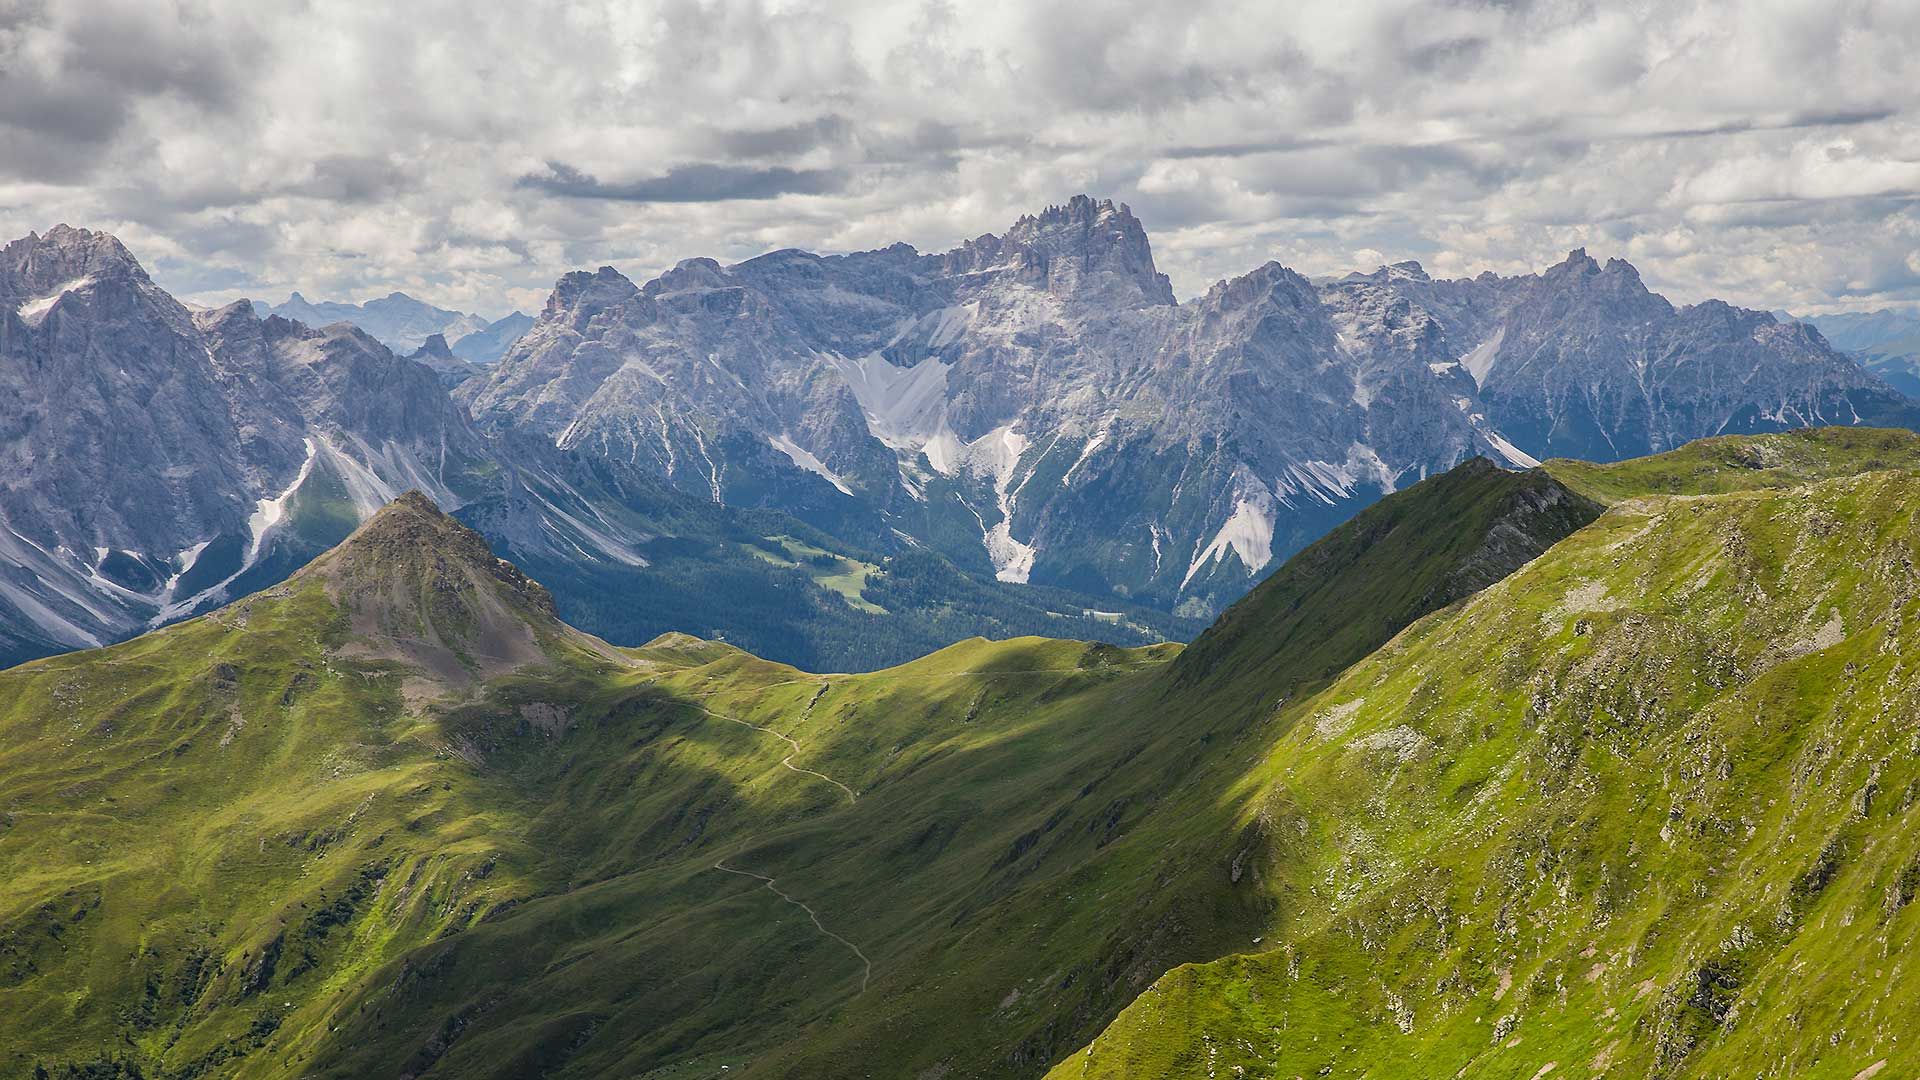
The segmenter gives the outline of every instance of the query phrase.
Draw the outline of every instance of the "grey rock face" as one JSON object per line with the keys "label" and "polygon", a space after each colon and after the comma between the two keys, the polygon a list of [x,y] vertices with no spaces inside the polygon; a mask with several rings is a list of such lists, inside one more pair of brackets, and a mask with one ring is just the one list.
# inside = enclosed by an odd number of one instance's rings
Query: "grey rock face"
{"label": "grey rock face", "polygon": [[1910,398],[1920,398],[1920,313],[1883,309],[1871,312],[1847,313],[1797,318],[1784,312],[1775,312],[1775,317],[1782,322],[1798,322],[1814,327],[1830,344],[1854,357],[1862,366],[1885,380]]}
{"label": "grey rock face", "polygon": [[[509,428],[483,435],[444,386],[465,367],[437,335],[406,359],[349,322],[316,329],[279,316],[259,317],[249,302],[191,314],[151,282],[113,237],[64,228],[7,246],[0,265],[0,466],[0,664],[123,638],[279,581],[407,490],[417,490],[482,531],[498,553],[536,569],[581,624],[634,643],[668,630],[699,631],[826,671],[902,661],[971,634],[1067,633],[1139,643],[1179,624],[1135,605],[1092,604],[1076,594],[983,582],[897,537],[877,512],[833,487],[767,486],[758,499],[816,511],[840,530],[823,537],[781,513],[747,513],[715,504],[706,483],[677,491],[654,472]],[[787,463],[803,444],[869,446],[872,467],[848,466],[849,481],[878,489],[899,475],[895,452],[871,439],[857,397],[832,364],[816,364],[766,394],[768,414],[797,417],[789,449],[760,445],[764,457]],[[640,291],[612,272],[569,276],[546,333],[590,341],[606,302],[638,301]],[[644,300],[668,316],[728,300],[707,290],[655,288]],[[877,604],[828,585],[820,560],[861,571]],[[800,534],[852,553],[843,557],[780,542]],[[734,496],[754,494],[744,469],[724,478]],[[692,455],[703,428],[673,429]],[[741,460],[738,446],[715,445],[715,462]],[[752,342],[718,333],[736,351]]]}
{"label": "grey rock face", "polygon": [[113,236],[63,226],[14,242],[0,252],[0,656],[15,658],[115,640],[278,579],[404,490],[420,488],[449,510],[488,495],[516,477],[446,395],[434,370],[396,356],[367,333],[344,323],[317,330],[280,317],[258,318],[247,302],[194,315],[156,285]]}
{"label": "grey rock face", "polygon": [[817,520],[873,515],[889,529],[1003,580],[1063,585],[1205,616],[1248,589],[1257,574],[1384,493],[1483,453],[1514,467],[1557,453],[1608,459],[1661,450],[1702,435],[1838,422],[1915,423],[1903,399],[1813,335],[1716,302],[1678,310],[1646,289],[1624,261],[1600,265],[1580,251],[1539,276],[1438,281],[1410,262],[1320,286],[1271,263],[1177,305],[1139,223],[1125,207],[1081,196],[942,254],[923,255],[904,245],[836,257],[784,250],[731,266],[696,258],[639,287],[610,268],[564,276],[535,325],[487,376],[460,387],[483,427],[528,431],[722,503],[778,506]]}

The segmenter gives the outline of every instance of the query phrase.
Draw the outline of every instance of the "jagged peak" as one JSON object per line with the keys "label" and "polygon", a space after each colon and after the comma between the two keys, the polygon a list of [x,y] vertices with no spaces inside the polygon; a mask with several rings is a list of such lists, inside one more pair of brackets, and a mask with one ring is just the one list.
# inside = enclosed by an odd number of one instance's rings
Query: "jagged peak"
{"label": "jagged peak", "polygon": [[0,275],[17,279],[16,291],[23,285],[28,292],[39,287],[48,287],[84,276],[92,278],[124,276],[143,283],[148,280],[144,269],[128,248],[112,233],[74,227],[62,222],[41,235],[31,232],[0,249]]}
{"label": "jagged peak", "polygon": [[602,305],[619,302],[637,294],[640,290],[633,282],[611,266],[603,266],[595,271],[576,270],[566,273],[558,280],[543,310],[543,315],[556,315],[587,301]]}
{"label": "jagged peak", "polygon": [[1283,288],[1292,293],[1303,295],[1313,292],[1313,283],[1304,276],[1274,260],[1269,260],[1256,268],[1238,276],[1217,281],[1204,296],[1202,303],[1212,307],[1233,307],[1269,295]]}
{"label": "jagged peak", "polygon": [[1588,255],[1585,247],[1578,247],[1570,250],[1562,261],[1552,266],[1545,272],[1547,276],[1574,274],[1595,274],[1601,271],[1600,264]]}
{"label": "jagged peak", "polygon": [[455,358],[443,333],[434,333],[427,337],[420,348],[414,355],[431,357],[450,360]]}
{"label": "jagged peak", "polygon": [[663,293],[728,287],[734,284],[728,271],[715,259],[708,257],[694,257],[682,260],[665,273],[647,283],[642,292],[650,296]]}
{"label": "jagged peak", "polygon": [[1109,199],[1097,199],[1090,195],[1083,193],[1072,196],[1065,204],[1048,206],[1038,214],[1024,214],[1016,221],[1016,225],[1027,223],[1043,225],[1059,223],[1091,223],[1108,216],[1118,217],[1138,225],[1128,205]]}
{"label": "jagged peak", "polygon": [[1079,194],[1063,205],[1051,205],[1038,214],[1023,214],[1003,235],[983,234],[942,256],[943,267],[950,273],[1009,272],[1061,293],[1078,293],[1090,284],[1104,290],[1117,281],[1138,294],[1133,303],[1174,305],[1170,280],[1156,269],[1147,232],[1126,204]]}

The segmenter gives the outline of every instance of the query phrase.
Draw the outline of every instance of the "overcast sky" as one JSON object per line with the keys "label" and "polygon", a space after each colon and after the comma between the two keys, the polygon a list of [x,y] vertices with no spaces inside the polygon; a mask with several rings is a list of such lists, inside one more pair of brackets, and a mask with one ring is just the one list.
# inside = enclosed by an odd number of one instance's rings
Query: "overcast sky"
{"label": "overcast sky", "polygon": [[694,254],[734,260],[784,246],[839,252],[898,241],[938,251],[1080,191],[1132,203],[1183,298],[1271,258],[1312,275],[1416,257],[1437,275],[1538,270],[1574,246],[1635,262],[1650,285],[1683,302],[1716,295],[1746,305],[1809,311],[1920,304],[1920,2],[1576,3],[1230,2],[789,2],[532,3],[0,0],[0,231],[10,238],[63,221],[117,232],[167,288],[200,303],[252,297],[362,300],[394,289],[488,316],[537,307],[560,272],[610,263],[639,280]]}

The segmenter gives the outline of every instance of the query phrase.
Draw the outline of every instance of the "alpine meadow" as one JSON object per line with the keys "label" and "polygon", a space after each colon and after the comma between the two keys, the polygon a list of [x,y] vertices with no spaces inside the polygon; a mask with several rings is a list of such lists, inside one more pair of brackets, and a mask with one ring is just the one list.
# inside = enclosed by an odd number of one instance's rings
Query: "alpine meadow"
{"label": "alpine meadow", "polygon": [[1597,5],[1436,0],[1191,5],[743,0],[416,5],[0,0],[0,442],[0,1080],[1432,1080],[1902,1080],[1920,1068],[1920,435],[1920,12],[1881,1]]}

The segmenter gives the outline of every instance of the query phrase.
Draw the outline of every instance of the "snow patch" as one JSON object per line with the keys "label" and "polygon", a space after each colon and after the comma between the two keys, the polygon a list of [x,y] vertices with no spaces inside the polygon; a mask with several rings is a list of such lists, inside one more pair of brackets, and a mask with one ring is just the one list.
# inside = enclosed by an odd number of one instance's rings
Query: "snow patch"
{"label": "snow patch", "polygon": [[248,524],[251,539],[244,564],[251,565],[256,561],[267,533],[284,519],[288,502],[292,496],[307,480],[317,456],[318,448],[314,440],[309,437],[304,439],[306,457],[293,482],[277,497],[259,500],[255,510],[249,517]]}
{"label": "snow patch", "polygon": [[940,349],[958,339],[966,330],[972,321],[974,305],[946,307],[930,313],[924,318],[934,322],[927,346],[933,349]]}
{"label": "snow patch", "polygon": [[820,354],[844,379],[866,416],[870,432],[882,442],[898,449],[919,450],[946,428],[947,377],[951,366],[931,357],[910,368],[897,367],[875,351],[855,361],[834,353]]}
{"label": "snow patch", "polygon": [[984,532],[984,543],[998,580],[1023,584],[1028,582],[1037,552],[1033,546],[1016,541],[1011,534],[1011,521],[1018,489],[1010,489],[1012,478],[1021,457],[1029,445],[1028,440],[1009,425],[996,429],[966,447],[967,465],[971,470],[992,475],[1000,520]]}
{"label": "snow patch", "polygon": [[1488,375],[1493,367],[1497,353],[1504,338],[1505,330],[1504,325],[1487,339],[1460,358],[1459,362],[1474,379],[1477,387],[1484,386]]}
{"label": "snow patch", "polygon": [[950,431],[943,426],[921,449],[931,467],[943,475],[952,476],[959,472],[964,463],[967,447]]}
{"label": "snow patch", "polygon": [[1274,498],[1264,485],[1243,482],[1233,512],[1208,544],[1195,555],[1180,585],[1183,591],[1204,565],[1219,563],[1230,552],[1242,562],[1251,576],[1272,560],[1272,542],[1276,517]]}
{"label": "snow patch", "polygon": [[1073,475],[1105,442],[1110,434],[1111,427],[1118,414],[1110,414],[1084,445],[1079,456],[1063,475],[1060,484],[1063,489],[1067,487]]}
{"label": "snow patch", "polygon": [[97,636],[58,613],[20,586],[0,577],[0,594],[42,631],[61,644],[97,647],[103,643]]}
{"label": "snow patch", "polygon": [[1358,487],[1368,483],[1378,486],[1383,493],[1393,493],[1404,470],[1394,471],[1368,444],[1356,442],[1349,445],[1347,457],[1338,463],[1316,459],[1288,464],[1274,484],[1274,493],[1282,505],[1292,508],[1297,507],[1296,498],[1313,500],[1328,506],[1353,498]]}
{"label": "snow patch", "polygon": [[48,311],[67,293],[91,285],[94,279],[90,274],[65,282],[46,295],[27,301],[19,306],[17,314],[31,325],[37,325]]}
{"label": "snow patch", "polygon": [[785,455],[797,466],[824,478],[843,494],[850,496],[854,494],[844,481],[813,454],[797,444],[787,434],[768,438],[770,444]]}
{"label": "snow patch", "polygon": [[1498,433],[1489,429],[1481,432],[1490,444],[1511,464],[1520,468],[1535,468],[1541,465],[1540,461],[1515,446]]}

